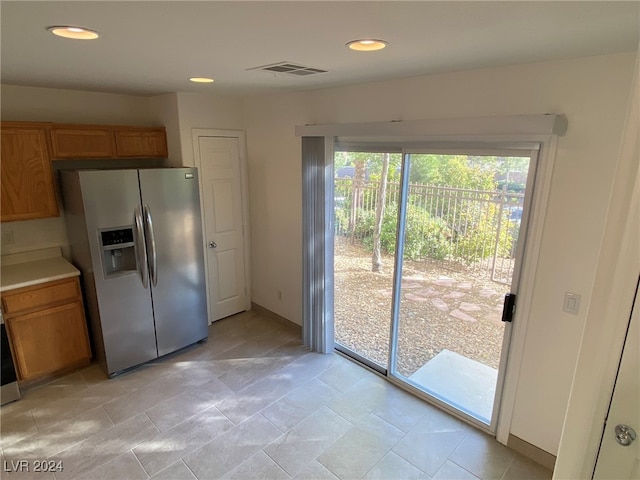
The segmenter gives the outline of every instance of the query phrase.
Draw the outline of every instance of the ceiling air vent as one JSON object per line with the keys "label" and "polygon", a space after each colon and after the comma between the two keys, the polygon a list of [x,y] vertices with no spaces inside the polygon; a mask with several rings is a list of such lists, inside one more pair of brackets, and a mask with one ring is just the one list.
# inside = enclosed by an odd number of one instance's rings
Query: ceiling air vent
{"label": "ceiling air vent", "polygon": [[304,66],[288,62],[281,62],[273,64],[247,69],[250,70],[259,70],[271,73],[299,76],[304,76],[322,73],[326,73],[328,71],[322,69]]}

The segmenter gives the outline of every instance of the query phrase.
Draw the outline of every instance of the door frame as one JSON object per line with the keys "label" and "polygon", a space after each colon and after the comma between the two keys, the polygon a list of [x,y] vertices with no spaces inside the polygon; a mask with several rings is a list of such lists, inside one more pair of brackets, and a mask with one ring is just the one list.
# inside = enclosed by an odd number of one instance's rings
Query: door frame
{"label": "door frame", "polygon": [[[315,294],[305,297],[303,304],[303,334],[311,332],[324,341],[308,345],[320,352],[333,343],[333,337],[327,326],[333,328],[333,312],[326,309],[326,295],[332,296],[333,288],[332,268],[328,268],[325,260],[333,258],[332,239],[332,217],[332,182],[334,146],[336,139],[341,142],[345,139],[390,145],[398,142],[409,143],[414,142],[439,144],[442,148],[463,142],[485,147],[492,143],[504,147],[534,143],[540,144],[538,169],[535,180],[527,244],[524,255],[521,278],[521,294],[513,325],[509,362],[507,366],[495,439],[506,445],[509,439],[526,336],[527,322],[531,314],[533,290],[541,247],[558,137],[564,135],[568,124],[565,117],[553,114],[514,116],[441,119],[353,124],[328,124],[296,126],[296,135],[302,137],[303,178],[308,179],[312,189],[303,190],[303,203],[313,204],[314,198],[323,202],[322,208],[303,209],[303,226],[306,238],[325,238],[322,252],[314,251],[311,245],[303,244],[304,265],[324,265],[324,269],[303,269],[303,290],[313,287]],[[324,222],[316,221],[319,214]]]}
{"label": "door frame", "polygon": [[627,449],[613,443],[613,439],[616,428],[615,424],[628,424],[633,428],[639,429],[637,422],[640,417],[640,411],[636,411],[637,417],[627,417],[629,405],[627,397],[623,399],[626,404],[622,405],[623,395],[627,394],[630,387],[629,382],[633,382],[633,373],[628,370],[635,364],[631,360],[638,356],[640,347],[637,340],[640,336],[640,307],[639,303],[640,271],[639,272],[639,280],[637,284],[634,299],[619,365],[609,407],[604,425],[600,444],[592,477],[606,479],[614,465],[619,465],[618,461],[626,462],[625,452],[632,451],[639,452],[640,448],[637,444]]}
{"label": "door frame", "polygon": [[[206,230],[205,219],[205,210],[201,169],[199,137],[236,138],[239,145],[241,194],[242,208],[242,223],[244,242],[245,290],[246,288],[245,305],[245,310],[251,310],[250,245],[249,201],[248,180],[248,165],[246,143],[246,132],[239,130],[230,130],[212,129],[192,128],[192,138],[194,165],[199,171],[198,177],[201,209],[202,213],[203,247],[206,257],[208,253],[207,242],[204,234]],[[212,322],[211,300],[209,295],[210,281],[209,262],[207,261],[205,266],[206,278],[208,319],[210,325]]]}
{"label": "door frame", "polygon": [[[444,141],[417,141],[414,137],[410,143],[400,139],[394,140],[395,151],[389,146],[392,142],[386,141],[387,148],[403,155],[402,192],[403,199],[407,189],[408,175],[404,174],[405,156],[416,153],[473,154],[526,156],[530,158],[530,166],[525,203],[526,218],[521,227],[521,240],[517,246],[517,254],[521,259],[514,273],[515,282],[508,289],[518,294],[518,305],[512,322],[506,326],[501,347],[502,352],[491,421],[489,425],[462,412],[405,381],[396,375],[394,365],[395,350],[394,343],[397,333],[399,318],[392,318],[390,339],[389,362],[385,367],[387,379],[398,386],[435,405],[457,417],[496,437],[498,441],[506,445],[509,440],[512,416],[524,348],[524,344],[533,288],[541,243],[542,231],[555,155],[556,135],[542,136],[523,136],[462,138]],[[367,139],[360,138],[354,144],[345,139],[339,139],[340,150],[361,148],[365,151],[379,151],[374,141],[369,143]],[[398,264],[402,257],[402,252],[396,254],[394,269],[394,295],[392,311],[399,310],[398,300],[395,296],[402,278],[397,276]],[[333,285],[333,265],[325,271],[326,283]],[[327,244],[333,246],[333,227],[327,231]],[[327,195],[330,203],[324,207],[333,212],[333,195]],[[330,153],[332,170],[336,147],[332,144]],[[404,228],[399,217],[398,229]],[[347,354],[357,360],[357,355]],[[399,248],[403,245],[398,241]]]}

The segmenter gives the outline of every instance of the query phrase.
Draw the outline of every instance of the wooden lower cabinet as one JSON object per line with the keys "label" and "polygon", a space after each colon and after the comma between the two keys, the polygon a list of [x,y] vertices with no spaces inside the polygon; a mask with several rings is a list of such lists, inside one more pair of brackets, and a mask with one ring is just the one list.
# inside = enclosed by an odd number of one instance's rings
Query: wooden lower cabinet
{"label": "wooden lower cabinet", "polygon": [[[19,380],[23,381],[36,379],[46,375],[89,363],[91,357],[84,311],[78,279],[73,278],[6,292],[2,300],[6,325]],[[67,295],[51,297],[52,292],[67,292]],[[71,288],[77,294],[71,295]]]}

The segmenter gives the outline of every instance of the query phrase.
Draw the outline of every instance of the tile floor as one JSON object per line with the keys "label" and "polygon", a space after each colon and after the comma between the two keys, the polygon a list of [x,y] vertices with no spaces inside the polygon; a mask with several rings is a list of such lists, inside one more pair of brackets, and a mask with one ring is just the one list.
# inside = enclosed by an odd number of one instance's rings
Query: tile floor
{"label": "tile floor", "polygon": [[[550,479],[551,472],[501,445],[488,436],[408,394],[378,376],[340,356],[311,353],[300,344],[299,333],[273,320],[250,311],[218,322],[211,327],[209,341],[109,380],[96,364],[26,392],[21,400],[0,408],[2,460],[2,478],[13,479],[188,479],[423,479]],[[34,472],[36,461],[49,460],[55,472]]]}

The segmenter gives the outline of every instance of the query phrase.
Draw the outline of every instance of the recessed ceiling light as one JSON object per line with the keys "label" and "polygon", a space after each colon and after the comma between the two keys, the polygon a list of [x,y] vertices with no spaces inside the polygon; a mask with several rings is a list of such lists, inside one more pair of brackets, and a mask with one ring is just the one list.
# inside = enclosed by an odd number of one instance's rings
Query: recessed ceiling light
{"label": "recessed ceiling light", "polygon": [[214,82],[214,79],[213,78],[203,77],[192,77],[188,79],[191,80],[189,81],[196,83],[210,83]]}
{"label": "recessed ceiling light", "polygon": [[359,39],[347,43],[346,45],[351,49],[357,51],[374,51],[384,49],[389,43],[383,40],[373,39]]}
{"label": "recessed ceiling light", "polygon": [[99,38],[99,33],[96,31],[82,27],[72,26],[52,26],[47,29],[55,35],[58,36],[71,39],[86,40],[90,40]]}

